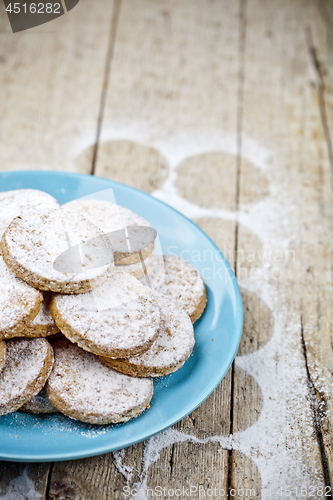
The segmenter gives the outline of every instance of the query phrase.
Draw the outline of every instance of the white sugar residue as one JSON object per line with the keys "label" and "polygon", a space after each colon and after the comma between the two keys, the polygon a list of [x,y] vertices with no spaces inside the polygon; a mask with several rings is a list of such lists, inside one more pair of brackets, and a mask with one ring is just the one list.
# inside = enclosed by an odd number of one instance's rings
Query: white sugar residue
{"label": "white sugar residue", "polygon": [[0,488],[0,500],[38,500],[42,499],[42,495],[37,491],[35,490],[35,486],[33,481],[28,477],[27,466],[23,472],[20,476],[16,477],[9,482],[8,487],[4,490]]}
{"label": "white sugar residue", "polygon": [[133,476],[133,468],[129,466],[127,466],[122,463],[122,459],[124,458],[125,454],[125,450],[121,450],[113,452],[114,462],[115,465],[117,469],[124,477],[127,483],[128,484],[129,484]]}
{"label": "white sugar residue", "polygon": [[[167,447],[177,443],[190,442],[203,445],[209,442],[216,442],[224,449],[232,449],[232,436],[215,436],[203,439],[178,431],[174,428],[170,428],[154,436],[145,442],[145,447],[143,457],[143,465],[138,482],[133,484],[130,489],[134,493],[131,497],[132,499],[139,498],[147,499],[146,490],[147,492],[147,475],[149,468],[153,463],[157,462],[160,457],[160,451]],[[114,463],[117,469],[124,477],[128,485],[129,485],[133,476],[133,468],[124,465],[122,461],[125,457],[125,450],[121,450],[117,452],[114,452]]]}
{"label": "white sugar residue", "polygon": [[[320,464],[319,449],[315,433],[300,334],[300,318],[289,302],[285,285],[286,297],[283,297],[279,280],[288,280],[286,273],[289,262],[272,263],[271,248],[285,253],[292,250],[295,240],[295,226],[302,216],[299,212],[296,191],[281,174],[274,164],[276,160],[270,152],[248,137],[243,137],[243,157],[265,172],[270,182],[270,195],[254,204],[242,206],[238,213],[218,209],[202,208],[181,197],[176,189],[177,169],[180,162],[189,157],[199,154],[219,151],[230,154],[236,154],[236,144],[234,138],[224,137],[215,130],[200,134],[194,131],[166,136],[157,135],[143,123],[138,127],[120,119],[117,123],[117,129],[104,129],[103,140],[133,140],[156,147],[169,161],[169,175],[161,189],[154,192],[154,196],[170,204],[190,218],[211,217],[233,220],[238,220],[260,238],[263,248],[261,259],[255,279],[251,276],[239,281],[241,285],[255,293],[268,304],[274,316],[275,326],[273,335],[267,344],[256,352],[236,358],[236,364],[254,378],[262,391],[263,405],[259,419],[250,427],[231,436],[211,436],[204,440],[170,429],[145,442],[144,465],[139,482],[134,485],[137,497],[145,498],[147,487],[147,470],[159,457],[160,451],[171,444],[189,441],[201,444],[210,441],[219,443],[222,449],[233,449],[241,452],[254,461],[259,469],[264,495],[266,488],[307,488],[325,485]],[[295,272],[298,262],[292,263]],[[323,387],[328,381],[320,380]]]}
{"label": "white sugar residue", "polygon": [[103,428],[98,429],[94,428],[89,430],[83,431],[81,431],[81,435],[87,438],[92,439],[96,438],[104,434],[106,434],[106,428],[103,427]]}

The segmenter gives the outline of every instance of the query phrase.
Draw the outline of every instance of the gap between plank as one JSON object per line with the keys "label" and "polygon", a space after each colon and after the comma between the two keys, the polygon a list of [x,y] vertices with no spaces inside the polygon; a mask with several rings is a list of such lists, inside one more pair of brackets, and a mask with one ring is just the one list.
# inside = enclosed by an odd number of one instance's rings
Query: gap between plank
{"label": "gap between plank", "polygon": [[325,487],[328,488],[330,493],[325,498],[333,498],[332,493],[332,483],[331,483],[329,467],[323,437],[320,420],[320,409],[318,399],[317,391],[311,377],[308,364],[307,353],[304,337],[303,321],[302,306],[301,309],[301,339],[303,354],[305,362],[306,373],[310,397],[310,403],[313,414],[314,425],[316,433],[318,444],[320,449],[321,459],[324,476]]}
{"label": "gap between plank", "polygon": [[49,495],[51,484],[52,471],[53,471],[54,464],[53,461],[50,465],[48,473],[47,481],[46,485],[45,498],[47,500],[50,498]]}
{"label": "gap between plank", "polygon": [[[243,114],[244,93],[245,75],[245,62],[246,40],[247,18],[247,0],[240,0],[239,29],[239,43],[238,50],[239,64],[238,79],[237,102],[237,116],[236,127],[237,147],[236,170],[236,213],[235,236],[234,259],[234,267],[235,275],[237,278],[237,264],[238,242],[239,225],[238,220],[238,214],[240,199],[241,166],[242,152],[242,136]],[[232,435],[234,431],[233,427],[234,409],[234,389],[235,367],[234,360],[231,367],[231,390],[230,413],[230,425],[229,434]],[[232,483],[232,467],[233,451],[229,449],[228,456],[228,475],[227,482],[228,500],[230,500],[230,490]]]}
{"label": "gap between plank", "polygon": [[328,120],[326,108],[325,95],[325,91],[326,91],[322,65],[318,56],[317,50],[314,45],[313,42],[311,30],[309,27],[306,31],[306,36],[308,48],[310,59],[313,65],[316,74],[318,79],[318,92],[320,113],[323,131],[327,147],[328,156],[330,165],[331,175],[331,182],[332,196],[333,194],[333,150],[332,139],[330,133],[330,129],[328,124]]}
{"label": "gap between plank", "polygon": [[96,162],[98,153],[98,149],[103,121],[108,89],[115,44],[116,39],[121,7],[121,0],[114,0],[113,8],[112,12],[110,29],[107,52],[102,87],[97,127],[95,144],[93,152],[92,164],[91,169],[91,175],[94,175],[95,171]]}

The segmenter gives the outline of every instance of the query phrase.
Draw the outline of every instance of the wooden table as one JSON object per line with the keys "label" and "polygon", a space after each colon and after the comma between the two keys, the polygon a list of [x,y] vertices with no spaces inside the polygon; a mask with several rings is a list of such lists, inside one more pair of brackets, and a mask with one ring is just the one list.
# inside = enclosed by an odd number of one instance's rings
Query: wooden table
{"label": "wooden table", "polygon": [[191,498],[318,498],[329,491],[333,478],[333,342],[332,247],[333,225],[332,177],[333,161],[333,0],[108,0],[81,0],[77,7],[49,24],[13,35],[1,3],[0,40],[1,122],[0,170],[51,169],[93,174],[129,184],[153,194],[188,215],[214,239],[235,269],[242,291],[244,306],[244,329],[240,348],[230,371],[212,395],[194,412],[162,435],[121,451],[87,459],[51,464],[0,463],[0,498],[101,500],[126,498],[126,486],[137,490],[137,498],[156,498],[156,486],[163,488],[160,498],[170,498],[178,487],[184,499],[192,485]]}

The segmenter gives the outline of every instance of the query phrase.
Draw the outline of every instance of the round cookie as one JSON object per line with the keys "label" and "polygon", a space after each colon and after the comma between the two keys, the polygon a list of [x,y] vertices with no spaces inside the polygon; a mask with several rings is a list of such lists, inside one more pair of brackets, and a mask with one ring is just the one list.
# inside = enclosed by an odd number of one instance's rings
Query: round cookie
{"label": "round cookie", "polygon": [[51,315],[49,308],[49,304],[51,297],[49,292],[43,292],[44,299],[39,312],[35,318],[30,322],[27,323],[24,329],[20,332],[19,337],[45,337],[53,335],[59,332],[59,329],[55,323]]}
{"label": "round cookie", "polygon": [[6,346],[5,341],[1,340],[0,341],[0,373],[5,365],[6,355]]}
{"label": "round cookie", "polygon": [[180,257],[176,256],[163,256],[164,264],[164,270],[161,265],[160,256],[152,255],[145,261],[146,273],[141,282],[147,286],[147,285],[163,294],[168,296],[177,301],[178,305],[188,313],[193,323],[201,316],[205,308],[207,300],[207,296],[204,282],[197,271],[186,261]]}
{"label": "round cookie", "polygon": [[54,344],[55,360],[54,367],[46,386],[47,396],[50,401],[60,412],[74,419],[93,424],[107,424],[127,421],[144,411],[149,405],[153,392],[153,384],[151,379],[136,378],[121,374],[109,368],[95,356],[66,341],[61,340]]}
{"label": "round cookie", "polygon": [[118,265],[115,266],[117,270],[121,270],[126,272],[130,274],[137,279],[140,280],[144,277],[145,272],[145,268],[142,263],[141,261],[132,264]]}
{"label": "round cookie", "polygon": [[56,408],[51,404],[46,395],[45,386],[40,392],[31,399],[24,404],[19,410],[27,413],[38,414],[48,414],[58,412],[57,408]]}
{"label": "round cookie", "polygon": [[13,219],[25,213],[25,211],[31,209],[42,210],[46,208],[57,208],[60,206],[54,197],[44,192],[33,189],[19,189],[5,192],[0,192],[0,239]]}
{"label": "round cookie", "polygon": [[40,310],[43,298],[42,293],[15,276],[7,266],[0,255],[0,339],[6,339],[15,337],[20,335],[20,333],[25,327],[29,323],[36,317]]}
{"label": "round cookie", "polygon": [[124,271],[116,271],[102,285],[85,294],[77,295],[66,295],[54,294],[50,303],[50,311],[57,325],[61,331],[70,341],[75,343],[84,349],[98,355],[110,357],[127,357],[143,352],[149,348],[157,336],[160,323],[160,312],[150,290],[143,286],[140,282]]}
{"label": "round cookie", "polygon": [[52,348],[46,339],[29,339],[22,338],[6,340],[6,362],[4,367],[0,374],[0,415],[4,415],[15,411],[21,407],[24,403],[39,393],[45,384],[48,377],[52,370],[53,364],[53,352]]}
{"label": "round cookie", "polygon": [[121,372],[132,376],[147,377],[156,377],[169,374],[181,368],[190,355],[194,345],[194,334],[192,322],[188,315],[183,309],[179,309],[173,300],[155,291],[154,296],[160,308],[161,318],[161,324],[159,334],[152,346],[146,352],[130,358],[120,359],[110,359],[103,357],[99,358],[109,366]]}
{"label": "round cookie", "polygon": [[[151,227],[149,223],[143,218],[126,208],[107,201],[95,200],[75,200],[62,206],[69,214],[79,213],[95,224],[105,233],[120,230],[125,227],[136,226],[144,226]],[[143,246],[141,252],[119,252],[115,251],[114,256],[114,262],[117,264],[131,264],[147,258],[154,251],[154,242],[147,246]],[[138,231],[138,240],[140,240],[139,233]]]}
{"label": "round cookie", "polygon": [[[107,254],[112,259],[113,252],[109,241],[98,228],[79,214],[72,214],[70,217],[60,209],[39,211],[28,211],[22,216],[15,218],[6,230],[2,237],[1,246],[3,257],[9,268],[19,277],[34,287],[44,291],[48,290],[63,293],[85,293],[105,280],[106,276],[113,268],[113,263],[90,268],[89,264],[96,259],[96,254],[103,257]],[[55,263],[60,260],[63,269],[55,268]],[[91,241],[93,237],[97,237],[98,242]],[[91,243],[87,244],[88,239]]]}

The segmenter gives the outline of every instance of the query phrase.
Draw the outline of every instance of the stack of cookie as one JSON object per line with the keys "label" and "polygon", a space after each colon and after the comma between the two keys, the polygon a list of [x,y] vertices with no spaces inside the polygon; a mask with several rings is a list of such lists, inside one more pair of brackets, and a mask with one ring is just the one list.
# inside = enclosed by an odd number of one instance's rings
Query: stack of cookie
{"label": "stack of cookie", "polygon": [[106,201],[92,200],[77,200],[61,206],[50,195],[36,190],[18,190],[0,194],[0,265],[1,283],[0,306],[0,416],[20,409],[32,413],[60,412],[77,420],[97,424],[125,422],[148,408],[153,394],[152,378],[172,373],[181,367],[191,354],[194,345],[193,322],[200,317],[207,303],[204,283],[196,271],[185,261],[179,257],[153,255],[154,242],[142,242],[140,249],[131,247],[130,243],[115,249],[109,235],[129,227],[140,236],[139,228],[150,227],[149,223],[131,211]]}

